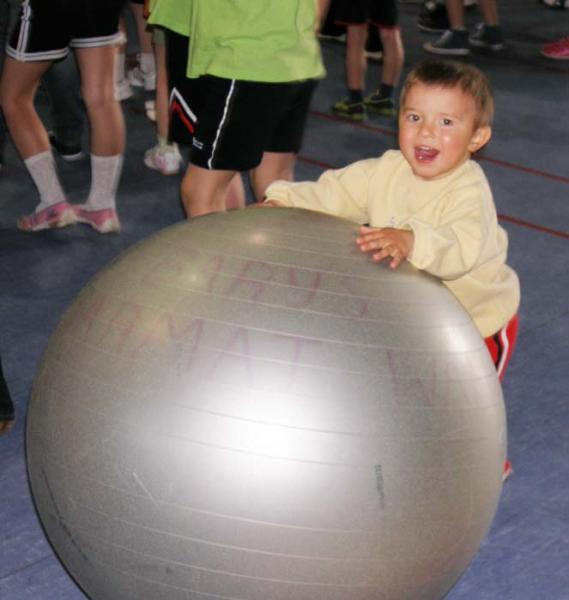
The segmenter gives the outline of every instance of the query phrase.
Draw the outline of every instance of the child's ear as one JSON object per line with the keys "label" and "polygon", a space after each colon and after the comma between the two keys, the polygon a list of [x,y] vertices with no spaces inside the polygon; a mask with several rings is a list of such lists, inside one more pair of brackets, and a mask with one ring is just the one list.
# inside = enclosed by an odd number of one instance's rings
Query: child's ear
{"label": "child's ear", "polygon": [[492,131],[490,126],[481,126],[475,130],[472,136],[469,144],[468,149],[470,153],[474,153],[484,146],[491,138]]}

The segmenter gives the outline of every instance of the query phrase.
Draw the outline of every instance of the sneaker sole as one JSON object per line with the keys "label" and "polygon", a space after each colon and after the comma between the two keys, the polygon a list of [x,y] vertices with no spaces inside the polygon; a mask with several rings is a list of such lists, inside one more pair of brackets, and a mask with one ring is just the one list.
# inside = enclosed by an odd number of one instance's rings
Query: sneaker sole
{"label": "sneaker sole", "polygon": [[153,164],[152,162],[145,159],[144,162],[145,166],[146,166],[152,170],[156,171],[162,174],[162,175],[169,176],[178,174],[180,170],[180,166],[174,170],[168,170],[162,169]]}
{"label": "sneaker sole", "polygon": [[77,218],[73,209],[70,208],[63,211],[62,213],[52,220],[47,219],[43,222],[35,226],[27,227],[23,225],[24,221],[22,218],[17,221],[17,227],[22,231],[29,233],[37,232],[52,229],[57,229],[72,225],[77,223]]}
{"label": "sneaker sole", "polygon": [[77,153],[73,154],[62,154],[56,151],[58,155],[59,155],[61,159],[67,162],[74,162],[82,159],[85,157],[85,153],[81,151]]}
{"label": "sneaker sole", "polygon": [[569,55],[565,56],[556,56],[542,51],[541,54],[545,57],[549,59],[558,60],[569,60]]}
{"label": "sneaker sole", "polygon": [[372,105],[366,105],[367,111],[385,117],[395,117],[397,113],[398,112],[394,109],[380,109],[376,108]]}
{"label": "sneaker sole", "polygon": [[356,121],[360,122],[364,121],[368,118],[365,114],[357,115],[350,115],[332,110],[332,112],[334,116],[339,117],[346,120]]}
{"label": "sneaker sole", "polygon": [[423,48],[426,51],[431,53],[443,55],[460,56],[464,56],[470,54],[470,49],[464,48],[457,48],[453,49],[443,48],[439,48],[435,46],[429,44],[425,44]]}
{"label": "sneaker sole", "polygon": [[472,47],[491,50],[494,51],[499,51],[503,49],[504,47],[504,43],[494,44],[489,44],[477,41],[478,40],[472,40],[472,39],[468,41]]}
{"label": "sneaker sole", "polygon": [[[100,224],[88,216],[88,211],[76,207],[74,211],[76,222],[88,225],[94,229],[99,233],[104,234],[115,233],[119,233],[121,229],[120,223],[117,217],[110,217],[101,223]],[[100,211],[92,211],[96,213]]]}

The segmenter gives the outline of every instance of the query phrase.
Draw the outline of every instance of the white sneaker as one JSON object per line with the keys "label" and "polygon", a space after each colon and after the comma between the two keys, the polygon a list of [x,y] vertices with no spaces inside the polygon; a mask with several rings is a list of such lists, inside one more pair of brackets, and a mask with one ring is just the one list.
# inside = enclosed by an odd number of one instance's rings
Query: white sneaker
{"label": "white sneaker", "polygon": [[179,152],[177,144],[173,143],[173,144],[161,146],[158,144],[145,152],[144,162],[146,166],[152,169],[157,170],[164,175],[173,175],[178,173],[181,167],[183,159]]}
{"label": "white sneaker", "polygon": [[115,83],[115,96],[116,100],[121,101],[125,100],[133,96],[133,91],[131,86],[129,82],[125,77],[119,81]]}
{"label": "white sneaker", "polygon": [[156,88],[156,72],[146,72],[141,69],[140,66],[137,66],[127,72],[127,77],[130,84],[135,87],[143,87],[147,91],[154,91]]}

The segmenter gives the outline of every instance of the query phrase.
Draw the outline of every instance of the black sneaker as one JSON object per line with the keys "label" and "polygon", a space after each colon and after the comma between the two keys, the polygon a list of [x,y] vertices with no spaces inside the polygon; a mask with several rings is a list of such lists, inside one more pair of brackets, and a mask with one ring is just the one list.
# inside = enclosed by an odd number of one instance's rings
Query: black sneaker
{"label": "black sneaker", "polygon": [[350,103],[349,98],[345,97],[334,104],[331,108],[332,112],[336,115],[356,121],[364,121],[367,117],[363,102]]}
{"label": "black sneaker", "polygon": [[49,140],[52,147],[60,156],[64,160],[68,162],[76,161],[81,159],[85,156],[79,144],[66,144],[59,141],[53,132],[49,132]]}
{"label": "black sneaker", "polygon": [[367,110],[386,117],[393,117],[396,115],[396,111],[393,99],[391,98],[381,97],[377,92],[363,99],[364,105]]}
{"label": "black sneaker", "polygon": [[424,50],[431,53],[443,55],[448,55],[461,56],[470,54],[468,31],[466,30],[447,30],[442,36],[433,42],[429,42],[423,45]]}
{"label": "black sneaker", "polygon": [[423,5],[420,11],[417,22],[418,27],[423,31],[431,33],[441,33],[450,28],[450,25],[446,8],[444,4],[440,4],[433,0],[427,0]]}
{"label": "black sneaker", "polygon": [[494,51],[498,51],[504,49],[504,42],[500,26],[489,26],[481,23],[476,26],[475,32],[469,37],[469,42],[471,46],[481,48],[488,49]]}

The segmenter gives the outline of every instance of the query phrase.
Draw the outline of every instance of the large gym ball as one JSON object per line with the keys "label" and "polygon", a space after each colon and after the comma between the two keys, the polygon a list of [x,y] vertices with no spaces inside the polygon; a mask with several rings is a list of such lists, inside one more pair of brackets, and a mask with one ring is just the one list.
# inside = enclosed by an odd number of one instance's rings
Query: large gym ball
{"label": "large gym ball", "polygon": [[97,275],[77,297],[50,340],[33,388],[27,435],[30,479],[39,514],[57,554],[87,595],[98,600],[409,600],[442,598],[470,563],[489,527],[498,503],[505,452],[505,415],[500,386],[483,342],[467,314],[442,284],[404,264],[394,272],[355,249],[356,225],[341,219],[294,209],[251,209],[201,217],[165,230],[127,252]]}

